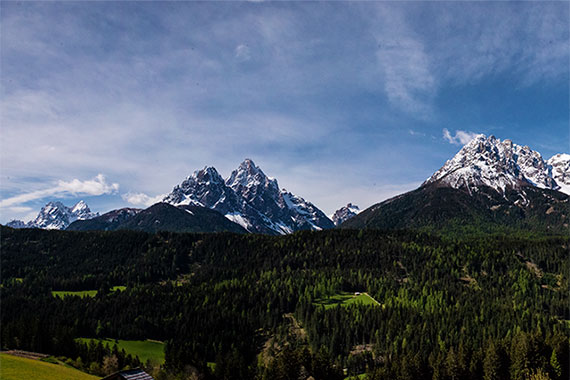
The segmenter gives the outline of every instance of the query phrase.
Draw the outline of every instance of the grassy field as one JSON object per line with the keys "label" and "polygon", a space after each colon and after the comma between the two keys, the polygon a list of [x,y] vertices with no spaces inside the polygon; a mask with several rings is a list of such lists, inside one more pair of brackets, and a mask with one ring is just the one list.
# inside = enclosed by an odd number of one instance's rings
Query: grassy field
{"label": "grassy field", "polygon": [[[95,297],[98,291],[96,290],[87,290],[85,291],[52,291],[52,296],[57,297],[75,296],[86,297]],[[126,288],[126,286],[113,286],[110,291],[124,291]]]}
{"label": "grassy field", "polygon": [[87,290],[85,291],[52,291],[52,296],[62,298],[68,296],[79,296],[83,298],[84,297],[93,297],[97,294],[97,290]]}
{"label": "grassy field", "polygon": [[23,358],[6,354],[0,354],[0,380],[24,380],[31,379],[54,380],[96,380],[100,377],[89,375],[78,370],[61,365],[53,364],[37,360]]}
{"label": "grassy field", "polygon": [[165,359],[164,354],[164,343],[149,340],[141,341],[124,340],[104,339],[78,338],[80,341],[88,343],[92,340],[101,341],[103,345],[108,345],[112,347],[117,344],[119,350],[124,349],[126,353],[134,356],[138,356],[143,363],[150,359],[152,363],[163,364]]}
{"label": "grassy field", "polygon": [[359,295],[349,292],[341,292],[327,298],[318,299],[313,303],[318,306],[324,306],[326,309],[338,306],[346,306],[358,303],[364,305],[368,305],[377,306],[380,304],[367,294],[361,293]]}

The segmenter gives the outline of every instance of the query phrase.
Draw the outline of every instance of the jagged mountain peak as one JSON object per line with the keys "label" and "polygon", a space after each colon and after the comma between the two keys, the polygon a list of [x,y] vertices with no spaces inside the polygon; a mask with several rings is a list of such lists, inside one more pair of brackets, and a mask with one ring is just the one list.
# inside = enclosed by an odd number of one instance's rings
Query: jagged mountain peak
{"label": "jagged mountain peak", "polygon": [[71,223],[76,220],[86,220],[98,216],[98,213],[93,213],[85,202],[81,200],[71,207],[67,207],[61,201],[50,201],[40,210],[36,218],[22,226],[22,223],[13,223],[18,228],[32,228],[55,229],[65,229]]}
{"label": "jagged mountain peak", "polygon": [[225,181],[226,185],[233,189],[235,191],[241,193],[250,192],[246,189],[249,189],[256,187],[271,188],[272,191],[278,191],[278,184],[276,180],[267,176],[251,159],[246,158],[230,175]]}
{"label": "jagged mountain peak", "polygon": [[524,186],[532,185],[542,188],[555,189],[559,188],[549,173],[548,165],[539,153],[526,146],[520,146],[507,139],[502,141],[494,136],[478,135],[462,147],[460,151],[441,168],[425,181],[423,185],[435,183],[459,189],[465,189],[470,192],[477,191],[480,186],[488,186],[504,194],[507,189],[519,189]]}
{"label": "jagged mountain peak", "polygon": [[357,215],[360,211],[359,206],[349,203],[347,205],[340,208],[341,209],[336,210],[332,217],[334,224],[338,226],[347,220]]}
{"label": "jagged mountain peak", "polygon": [[556,182],[559,187],[559,191],[563,192],[570,195],[570,154],[562,153],[558,153],[550,158],[547,162],[549,166],[550,173],[552,177]]}
{"label": "jagged mountain peak", "polygon": [[206,168],[201,171],[196,172],[179,185],[175,186],[172,192],[165,197],[163,201],[175,205],[194,204],[213,209],[220,212],[232,221],[239,224],[251,232],[275,234],[282,234],[304,229],[321,229],[333,227],[333,223],[317,208],[312,204],[299,197],[285,191],[280,191],[277,180],[266,175],[261,168],[247,157],[230,175],[225,181],[220,181],[219,173],[213,168]]}
{"label": "jagged mountain peak", "polygon": [[195,179],[196,181],[203,182],[219,183],[223,182],[223,178],[215,168],[210,166],[205,166],[203,169],[195,171],[191,176],[187,177],[187,179]]}

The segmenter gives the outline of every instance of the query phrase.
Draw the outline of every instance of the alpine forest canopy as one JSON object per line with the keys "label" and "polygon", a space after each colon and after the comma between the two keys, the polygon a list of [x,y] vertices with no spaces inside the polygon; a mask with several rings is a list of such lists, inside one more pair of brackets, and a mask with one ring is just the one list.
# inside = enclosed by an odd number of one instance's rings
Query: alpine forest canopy
{"label": "alpine forest canopy", "polygon": [[[228,233],[189,233],[126,231],[54,231],[0,227],[2,305],[0,342],[2,350],[17,349],[54,355],[81,370],[101,377],[115,370],[142,366],[157,379],[342,379],[359,376],[368,379],[500,379],[511,380],[544,379],[560,380],[569,378],[570,324],[568,275],[570,268],[568,234],[542,234],[520,230],[507,234],[474,234],[464,235],[398,230],[393,231],[336,229],[316,232],[302,231],[283,236]],[[164,361],[145,361],[125,350],[127,341],[164,342]]]}

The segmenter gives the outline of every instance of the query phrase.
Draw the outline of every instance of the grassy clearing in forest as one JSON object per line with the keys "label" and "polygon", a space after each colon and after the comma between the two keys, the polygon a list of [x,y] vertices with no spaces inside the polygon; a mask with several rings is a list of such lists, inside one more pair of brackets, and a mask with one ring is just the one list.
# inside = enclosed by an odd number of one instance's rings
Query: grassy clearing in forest
{"label": "grassy clearing in forest", "polygon": [[144,363],[150,359],[152,363],[163,364],[165,360],[164,349],[164,343],[156,341],[148,340],[140,341],[142,340],[116,340],[107,338],[103,339],[85,338],[78,338],[79,341],[89,344],[89,342],[93,340],[96,342],[100,341],[104,345],[108,345],[111,349],[116,343],[119,350],[124,349],[126,353],[134,356],[138,356],[141,362]]}
{"label": "grassy clearing in forest", "polygon": [[359,304],[366,305],[379,306],[380,304],[366,293],[359,293],[359,294],[348,292],[340,292],[330,297],[317,299],[314,304],[318,306],[324,306],[326,309],[338,306],[347,306],[351,304]]}
{"label": "grassy clearing in forest", "polygon": [[63,298],[67,296],[78,296],[83,298],[84,297],[93,297],[97,294],[97,290],[87,290],[83,291],[52,291],[52,296],[57,297]]}
{"label": "grassy clearing in forest", "polygon": [[39,379],[46,380],[96,380],[100,377],[93,376],[72,368],[59,364],[54,364],[42,361],[14,356],[6,354],[0,354],[0,379],[5,380]]}
{"label": "grassy clearing in forest", "polygon": [[[95,297],[98,291],[96,290],[85,290],[83,291],[52,291],[52,296],[62,298],[68,296],[90,297]],[[126,288],[126,286],[118,285],[120,286],[113,286],[110,290],[112,291],[110,292],[120,291],[124,291]]]}

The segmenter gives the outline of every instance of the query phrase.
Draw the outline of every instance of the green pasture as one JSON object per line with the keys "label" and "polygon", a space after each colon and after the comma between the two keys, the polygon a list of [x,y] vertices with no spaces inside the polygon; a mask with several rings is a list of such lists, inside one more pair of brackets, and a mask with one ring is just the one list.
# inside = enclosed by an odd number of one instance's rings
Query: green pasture
{"label": "green pasture", "polygon": [[7,354],[0,354],[0,380],[20,380],[31,379],[54,380],[96,380],[100,377],[93,376],[72,368],[59,364],[54,364],[42,361],[14,356]]}
{"label": "green pasture", "polygon": [[124,349],[126,353],[134,356],[138,356],[142,363],[146,363],[149,358],[151,362],[158,364],[163,364],[165,359],[164,350],[164,343],[150,340],[117,340],[106,338],[102,339],[88,338],[80,338],[77,340],[89,344],[93,339],[96,343],[100,341],[103,345],[107,345],[111,348],[116,344],[119,350]]}
{"label": "green pasture", "polygon": [[355,295],[355,293],[349,292],[340,292],[329,297],[317,299],[314,304],[318,306],[324,306],[326,309],[339,306],[348,306],[352,304],[370,305],[375,306],[379,306],[379,303],[367,294],[361,293],[359,295]]}

